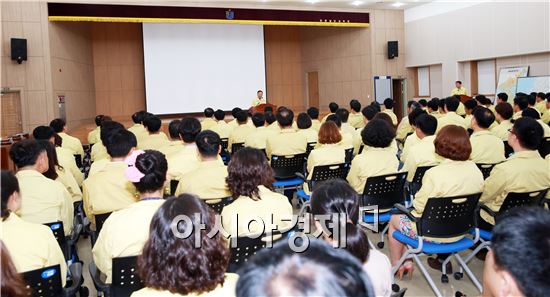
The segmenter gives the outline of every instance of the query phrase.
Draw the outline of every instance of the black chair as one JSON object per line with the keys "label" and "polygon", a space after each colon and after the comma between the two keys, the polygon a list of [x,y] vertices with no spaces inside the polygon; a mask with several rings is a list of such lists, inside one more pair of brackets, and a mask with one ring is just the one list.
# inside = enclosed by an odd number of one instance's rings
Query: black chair
{"label": "black chair", "polygon": [[420,189],[422,185],[422,181],[425,174],[428,170],[434,167],[435,166],[419,166],[421,167],[417,167],[414,175],[412,180],[408,185],[407,190],[408,192],[408,196],[411,198],[411,202],[414,196]]}
{"label": "black chair", "polygon": [[82,264],[77,262],[72,264],[68,268],[72,278],[72,281],[69,287],[63,289],[61,278],[61,272],[60,265],[55,265],[22,273],[22,277],[26,284],[28,289],[32,291],[30,296],[37,297],[57,297],[61,296],[65,297],[76,296],[76,293],[80,291],[80,296],[87,295],[83,292],[87,292],[87,288],[82,286],[83,281],[82,276]]}
{"label": "black chair", "polygon": [[483,175],[483,178],[486,179],[489,177],[491,172],[496,164],[490,164],[476,163],[476,165],[479,169]]}
{"label": "black chair", "polygon": [[229,165],[228,164],[230,160],[230,155],[228,151],[228,138],[221,138],[221,146],[222,148],[220,152],[220,155],[225,165]]}
{"label": "black chair", "polygon": [[231,147],[231,154],[235,154],[237,152],[241,149],[245,147],[244,144],[245,143],[233,143]]}
{"label": "black chair", "polygon": [[207,203],[206,204],[218,214],[222,214],[221,213],[224,207],[232,203],[233,201],[234,200],[230,197],[226,197],[228,198],[222,198],[220,202],[214,203],[213,204]]}
{"label": "black chair", "polygon": [[479,205],[481,209],[486,212],[495,219],[495,222],[498,222],[499,217],[506,213],[510,210],[516,207],[527,206],[543,206],[545,202],[545,197],[548,189],[522,193],[512,192],[508,193],[501,206],[499,210],[496,212],[490,209],[487,205],[483,204]]}
{"label": "black chair", "polygon": [[544,158],[549,154],[550,154],[550,137],[545,137],[547,138],[544,138],[539,148],[539,152],[543,159]]}
{"label": "black chair", "polygon": [[361,144],[358,151],[358,155],[362,153],[364,149],[365,146],[362,142]]}
{"label": "black chair", "polygon": [[299,154],[287,156],[282,156],[272,155],[271,160],[271,167],[273,168],[275,179],[284,179],[295,178],[297,172],[301,174],[304,170],[305,157],[305,153],[303,154]]}
{"label": "black chair", "polygon": [[513,148],[509,145],[507,141],[504,141],[505,153],[505,158],[507,158],[511,156],[514,152]]}
{"label": "black chair", "polygon": [[129,297],[134,292],[144,287],[144,285],[137,272],[137,256],[130,256],[126,257],[112,258],[112,280],[111,284],[107,284],[101,280],[101,273],[93,261],[89,266],[90,275],[98,292],[102,292],[107,297]]}
{"label": "black chair", "polygon": [[310,180],[304,179],[307,184],[310,191],[313,189],[316,183],[332,179],[345,179],[345,163],[328,165],[319,166],[315,166],[313,169],[312,176]]}
{"label": "black chair", "polygon": [[347,164],[351,164],[353,157],[353,148],[348,148],[350,149],[345,149],[345,163]]}
{"label": "black chair", "polygon": [[91,237],[90,235],[91,243],[92,247],[93,247],[97,238],[98,237],[104,223],[111,214],[111,212],[108,213],[96,215],[94,216],[95,220],[95,224],[96,230],[91,232]]}
{"label": "black chair", "polygon": [[316,142],[309,142],[307,143],[306,152],[306,159],[310,154],[313,149],[314,149],[317,144]]}
{"label": "black chair", "polygon": [[170,196],[174,196],[174,195],[179,184],[179,180],[170,180]]}
{"label": "black chair", "polygon": [[[237,247],[231,246],[230,249],[230,253],[231,253],[229,266],[228,267],[228,272],[235,272],[241,267],[253,256],[258,252],[267,246],[268,241],[262,239],[265,234],[259,236],[255,238],[243,236],[244,237],[237,237]],[[277,231],[273,232],[273,236],[281,236],[273,241],[269,244],[273,244],[278,241],[288,238],[289,234],[295,230],[291,229],[282,233]]]}
{"label": "black chair", "polygon": [[79,155],[74,155],[75,160],[77,167],[81,169],[82,167],[83,169],[83,166],[82,157]]}

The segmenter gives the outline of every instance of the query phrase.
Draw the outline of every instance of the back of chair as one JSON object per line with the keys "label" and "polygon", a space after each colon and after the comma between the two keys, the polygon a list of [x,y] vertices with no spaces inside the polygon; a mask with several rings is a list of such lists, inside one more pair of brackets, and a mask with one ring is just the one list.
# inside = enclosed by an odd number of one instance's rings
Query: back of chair
{"label": "back of chair", "polygon": [[544,158],[549,154],[550,154],[550,137],[545,137],[547,138],[544,138],[539,148],[539,152],[543,159]]}
{"label": "back of chair", "polygon": [[347,148],[349,149],[345,149],[345,163],[347,164],[351,164],[353,157],[353,148]]}
{"label": "back of chair", "polygon": [[423,178],[426,172],[430,169],[434,167],[435,166],[419,166],[421,167],[417,167],[413,178],[412,182],[418,185],[418,190],[421,187]]}
{"label": "back of chair", "polygon": [[112,275],[111,296],[124,297],[129,297],[133,292],[138,290],[144,287],[143,283],[138,274],[137,269],[137,256],[131,256],[127,257],[120,257],[112,259]]}
{"label": "back of chair", "polygon": [[64,226],[62,221],[59,221],[50,223],[43,224],[49,227],[64,254],[66,260],[67,258],[68,260],[70,253],[69,246],[68,246],[66,237],[64,233]]}
{"label": "back of chair", "polygon": [[210,208],[214,210],[217,214],[221,214],[222,211],[224,207],[232,203],[233,201],[231,197],[227,197],[229,198],[224,198],[220,200],[222,201],[212,204],[206,203]]}
{"label": "back of chair", "polygon": [[174,195],[177,188],[179,184],[179,180],[170,180],[170,195],[172,196]]}
{"label": "back of chair", "polygon": [[83,167],[82,158],[80,155],[74,155],[75,161],[78,168],[82,168]]}
{"label": "back of chair", "polygon": [[315,166],[313,169],[311,180],[308,181],[308,186],[311,191],[315,185],[315,183],[327,180],[334,179],[345,179],[346,170],[344,162],[340,164],[327,165],[319,166]]}
{"label": "back of chair", "polygon": [[96,229],[97,234],[99,234],[104,223],[111,214],[109,211],[109,213],[101,214],[93,216],[95,217],[95,221]]}
{"label": "back of chair", "polygon": [[508,193],[505,199],[498,212],[498,216],[497,218],[501,216],[513,208],[518,207],[525,206],[529,206],[542,205],[548,189],[543,189],[545,190],[540,190],[536,191],[521,193],[512,192]]}
{"label": "back of chair", "polygon": [[221,138],[221,142],[222,152],[225,151],[229,150],[228,149],[228,138]]}
{"label": "back of chair", "polygon": [[483,175],[483,178],[486,179],[489,177],[491,172],[496,164],[488,164],[476,163],[476,165],[479,169]]}
{"label": "back of chair", "polygon": [[467,233],[476,226],[475,222],[476,210],[481,193],[449,197],[429,198],[426,204],[425,208],[419,221],[417,221],[417,234],[420,236],[426,236],[438,238],[449,238],[463,235]]}
{"label": "back of chair", "polygon": [[240,150],[240,149],[244,148],[244,143],[233,143],[231,149],[231,153],[234,154]]}
{"label": "back of chair", "polygon": [[305,153],[303,154],[299,154],[287,156],[282,156],[272,155],[271,160],[271,166],[274,171],[275,178],[279,179],[292,178],[296,177],[296,172],[300,172],[300,173],[304,171]]}
{"label": "back of chair", "polygon": [[63,296],[63,290],[61,278],[61,274],[60,265],[51,266],[26,272],[22,273],[22,276],[28,288],[32,291],[31,296],[36,297],[56,297]]}
{"label": "back of chair", "polygon": [[317,143],[315,142],[309,142],[307,143],[306,152],[306,157],[308,157],[311,152],[315,147]]}
{"label": "back of chair", "polygon": [[404,189],[404,184],[407,176],[407,172],[401,172],[392,174],[369,177],[366,182],[361,201],[361,206],[372,206],[377,205],[379,209],[385,209],[392,208],[394,204],[403,203],[405,198]]}
{"label": "back of chair", "polygon": [[[229,272],[235,272],[243,265],[248,261],[250,257],[254,256],[257,252],[266,247],[267,243],[266,241],[262,240],[263,235],[256,238],[252,238],[244,236],[237,238],[237,247],[230,247],[230,254],[231,252],[230,263],[228,269]],[[272,236],[281,235],[278,239],[274,240],[273,243],[281,240],[286,239],[293,230],[292,229],[282,233],[274,231]]]}
{"label": "back of chair", "polygon": [[220,152],[220,155],[224,164],[227,166],[230,160],[230,155],[228,152],[228,138],[222,138],[221,141],[221,146],[222,148]]}
{"label": "back of chair", "polygon": [[514,152],[513,148],[509,145],[507,141],[504,141],[505,153],[505,158],[508,158],[511,154],[515,153]]}

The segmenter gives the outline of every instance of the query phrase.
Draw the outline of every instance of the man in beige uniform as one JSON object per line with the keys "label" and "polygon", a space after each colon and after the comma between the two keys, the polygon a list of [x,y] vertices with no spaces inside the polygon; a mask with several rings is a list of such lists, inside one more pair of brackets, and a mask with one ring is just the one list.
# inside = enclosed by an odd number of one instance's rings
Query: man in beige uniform
{"label": "man in beige uniform", "polygon": [[470,156],[470,159],[477,164],[496,164],[505,160],[504,145],[503,141],[498,137],[494,135],[489,131],[489,127],[493,124],[495,117],[493,113],[487,108],[479,106],[473,111],[473,116],[471,124],[473,131],[474,131],[470,138],[472,149]]}
{"label": "man in beige uniform", "polygon": [[281,129],[280,132],[267,139],[266,147],[266,151],[269,160],[272,155],[285,156],[306,153],[307,143],[306,139],[296,132],[292,127],[294,115],[293,111],[289,109],[282,109],[277,115],[277,122]]}

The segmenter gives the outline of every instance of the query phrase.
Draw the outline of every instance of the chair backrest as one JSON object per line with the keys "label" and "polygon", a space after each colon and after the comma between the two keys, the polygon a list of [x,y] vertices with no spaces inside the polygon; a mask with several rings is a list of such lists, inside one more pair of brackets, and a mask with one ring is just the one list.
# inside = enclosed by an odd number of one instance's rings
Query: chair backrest
{"label": "chair backrest", "polygon": [[224,165],[228,165],[228,164],[230,160],[230,155],[228,151],[228,138],[221,138],[221,144],[222,150],[221,148],[220,155],[222,160],[224,164]]}
{"label": "chair backrest", "polygon": [[47,267],[26,272],[22,273],[22,277],[27,285],[27,288],[32,291],[31,296],[36,297],[56,297],[63,296],[63,290],[61,278],[61,274],[60,265],[59,264]]}
{"label": "chair backrest", "polygon": [[315,166],[313,169],[311,180],[308,181],[308,185],[310,190],[314,187],[315,183],[327,180],[334,179],[345,179],[346,172],[345,163],[328,165],[319,166]]}
{"label": "chair backrest", "polygon": [[174,195],[177,188],[179,184],[179,180],[170,180],[170,195],[172,196]]}
{"label": "chair backrest", "polygon": [[365,146],[362,142],[358,151],[358,154],[361,154],[364,149]]}
{"label": "chair backrest", "polygon": [[425,208],[419,221],[417,221],[417,234],[420,236],[426,236],[438,238],[449,238],[459,236],[468,233],[471,229],[475,227],[475,219],[477,206],[481,193],[449,197],[429,198],[426,204]]}
{"label": "chair backrest", "polygon": [[311,152],[315,147],[317,143],[315,142],[309,142],[307,143],[306,152],[306,157],[309,156],[309,155]]}
{"label": "chair backrest", "polygon": [[543,159],[544,158],[549,154],[550,154],[550,137],[545,137],[547,138],[544,138],[539,148],[539,152]]}
{"label": "chair backrest", "polygon": [[78,168],[82,168],[83,167],[82,158],[80,155],[74,155],[75,161]]}
{"label": "chair backrest", "polygon": [[404,189],[404,184],[407,176],[407,172],[399,172],[401,173],[396,173],[371,177],[367,179],[361,200],[361,206],[372,206],[377,205],[379,209],[383,209],[392,208],[395,203],[403,203],[405,198]]}
{"label": "chair backrest", "polygon": [[95,217],[95,221],[96,229],[98,235],[104,223],[111,214],[111,212],[108,212],[110,213],[106,213],[93,216]]}
{"label": "chair backrest", "polygon": [[234,154],[240,150],[240,149],[244,148],[244,143],[233,143],[231,149],[231,153]]}
{"label": "chair backrest", "polygon": [[232,203],[233,201],[231,197],[226,197],[228,198],[222,198],[221,201],[213,204],[205,203],[218,214],[222,214],[221,213],[224,207]]}
{"label": "chair backrest", "polygon": [[143,283],[138,274],[137,269],[137,256],[131,256],[127,257],[118,257],[112,259],[112,273],[111,296],[124,297],[129,297],[133,292],[138,290],[144,287]]}
{"label": "chair backrest", "polygon": [[273,168],[275,177],[279,179],[292,178],[296,177],[295,173],[300,171],[300,173],[304,171],[305,153],[303,154],[299,154],[287,156],[282,156],[272,155],[271,160],[271,167]]}
{"label": "chair backrest", "polygon": [[491,172],[496,164],[488,164],[476,163],[477,168],[478,167],[482,174],[484,179],[487,179],[490,175]]}
{"label": "chair backrest", "polygon": [[[229,272],[235,272],[260,250],[266,247],[267,243],[266,241],[262,240],[263,235],[257,238],[253,238],[244,236],[237,238],[237,247],[230,247],[230,254],[231,252],[230,263],[228,269]],[[288,238],[289,234],[295,230],[292,229],[282,233],[275,231],[273,233],[274,236],[280,233],[281,237],[273,241],[273,243],[284,239]]]}
{"label": "chair backrest", "polygon": [[345,149],[345,163],[347,164],[351,164],[353,157],[353,148],[348,148],[350,149]]}
{"label": "chair backrest", "polygon": [[69,259],[70,252],[67,240],[64,231],[64,226],[62,221],[59,221],[50,223],[43,224],[49,227],[52,232],[62,251],[64,253],[65,259]]}
{"label": "chair backrest", "polygon": [[434,167],[435,166],[419,166],[421,167],[417,167],[413,178],[412,182],[417,184],[420,186],[422,185],[422,181],[425,174],[428,170]]}
{"label": "chair backrest", "polygon": [[226,150],[225,151],[228,149],[228,138],[221,138],[221,143],[222,151]]}
{"label": "chair backrest", "polygon": [[505,158],[507,158],[514,153],[514,152],[513,148],[509,145],[507,141],[504,141],[505,153]]}
{"label": "chair backrest", "polygon": [[508,193],[499,210],[497,218],[501,216],[510,210],[516,207],[542,205],[548,189],[543,189],[545,190],[541,190],[535,191],[522,193],[512,192]]}

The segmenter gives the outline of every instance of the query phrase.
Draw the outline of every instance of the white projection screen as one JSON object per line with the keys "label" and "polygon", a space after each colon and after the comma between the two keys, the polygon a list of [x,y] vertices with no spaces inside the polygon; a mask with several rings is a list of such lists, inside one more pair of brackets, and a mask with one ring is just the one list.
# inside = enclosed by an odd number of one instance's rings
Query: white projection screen
{"label": "white projection screen", "polygon": [[259,89],[265,90],[265,70],[263,25],[210,24],[143,23],[143,37],[147,111],[156,114],[170,114],[202,112],[206,106],[216,109],[229,110],[235,107],[249,108]]}

